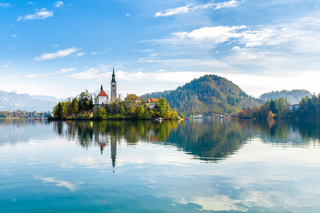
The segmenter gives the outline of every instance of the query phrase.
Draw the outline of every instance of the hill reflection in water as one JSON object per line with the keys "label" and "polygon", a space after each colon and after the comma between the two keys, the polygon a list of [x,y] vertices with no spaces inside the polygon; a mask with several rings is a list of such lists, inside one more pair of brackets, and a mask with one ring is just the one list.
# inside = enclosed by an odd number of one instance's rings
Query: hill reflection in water
{"label": "hill reflection in water", "polygon": [[319,130],[319,124],[313,121],[261,120],[256,121],[246,120],[235,121],[207,120],[196,120],[189,122],[168,121],[164,122],[144,121],[100,121],[102,122],[87,121],[77,122],[73,121],[61,122],[53,122],[54,129],[56,133],[71,140],[75,140],[84,148],[94,145],[100,146],[102,152],[106,144],[110,144],[112,149],[114,149],[113,153],[116,153],[116,144],[123,140],[129,145],[135,145],[139,142],[156,143],[174,146],[198,159],[213,162],[218,162],[237,152],[244,144],[254,138],[259,137],[265,143],[270,143],[282,146],[307,146],[314,143],[318,143],[320,137]]}
{"label": "hill reflection in water", "polygon": [[21,120],[0,120],[0,154],[1,176],[0,205],[3,212],[68,212],[226,212],[319,212],[320,207],[319,168],[320,163],[319,156],[319,123],[311,121],[278,120],[196,120],[188,122],[178,122],[172,121],[164,122],[146,121],[56,122]]}

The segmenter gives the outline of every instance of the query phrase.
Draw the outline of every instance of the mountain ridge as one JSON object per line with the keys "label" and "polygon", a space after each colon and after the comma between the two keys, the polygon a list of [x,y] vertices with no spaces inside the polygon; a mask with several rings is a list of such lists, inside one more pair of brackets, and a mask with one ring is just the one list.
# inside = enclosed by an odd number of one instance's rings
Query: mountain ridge
{"label": "mountain ridge", "polygon": [[[259,98],[255,98],[245,93],[240,87],[229,80],[220,76],[214,75],[206,75],[199,78],[196,78],[174,90],[168,90],[160,92],[154,92],[145,94],[140,97],[145,98],[150,98],[148,97],[158,98],[162,97],[166,98],[172,108],[177,109],[179,113],[201,113],[205,114],[224,113],[229,113],[241,110],[241,109],[258,105],[267,100],[276,99],[283,97],[287,99],[290,104],[294,104],[299,103],[301,99],[307,95],[311,98],[311,93],[306,90],[292,90],[272,91],[267,93],[263,93]],[[60,101],[65,99],[59,99],[53,96],[38,95],[20,94],[13,92],[7,92],[0,90],[0,111],[4,111],[8,110],[12,111],[16,110],[35,111],[52,111],[54,106]],[[98,90],[94,92],[95,94]]]}
{"label": "mountain ridge", "polygon": [[312,95],[308,90],[300,89],[293,89],[295,90],[290,90],[272,91],[267,93],[263,93],[260,97],[260,98],[262,101],[266,101],[267,99],[271,100],[272,99],[278,99],[282,97],[286,99],[291,104],[299,104],[300,100],[306,96],[307,96],[311,97]]}
{"label": "mountain ridge", "polygon": [[215,75],[207,75],[194,79],[192,81],[180,86],[175,90],[171,90],[160,92],[148,93],[142,96],[144,98],[149,98],[151,97],[156,98],[165,97],[170,104],[171,108],[176,108],[179,113],[199,113],[212,115],[216,113],[230,113],[241,110],[243,108],[255,106],[260,104],[259,100],[245,93],[240,87],[229,80],[223,77]]}
{"label": "mountain ridge", "polygon": [[35,111],[52,111],[54,105],[60,100],[52,96],[48,96],[38,95],[32,96],[28,94],[18,94],[14,92],[7,92],[0,90],[0,111],[5,111],[7,110],[12,111],[16,110]]}

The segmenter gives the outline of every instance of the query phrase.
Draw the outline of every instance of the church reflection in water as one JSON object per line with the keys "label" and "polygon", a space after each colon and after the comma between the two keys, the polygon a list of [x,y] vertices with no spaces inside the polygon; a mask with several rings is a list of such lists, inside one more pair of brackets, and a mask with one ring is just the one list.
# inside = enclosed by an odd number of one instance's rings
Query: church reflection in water
{"label": "church reflection in water", "polygon": [[113,173],[115,172],[116,161],[117,153],[117,141],[115,137],[111,135],[101,134],[99,133],[96,138],[96,140],[100,148],[100,152],[102,156],[104,150],[108,145],[110,146],[111,160],[112,161]]}
{"label": "church reflection in water", "polygon": [[236,152],[248,141],[253,138],[259,137],[263,143],[272,143],[279,146],[307,146],[312,144],[320,139],[319,122],[291,121],[286,121],[276,120],[271,122],[266,120],[254,121],[241,120],[239,121],[204,120],[202,121],[183,122],[171,121],[162,122],[150,121],[102,121],[98,122],[92,121],[85,121],[77,122],[73,121],[59,122],[52,122],[54,129],[56,133],[71,140],[75,140],[84,148],[94,145],[100,148],[100,153],[103,154],[106,148],[110,147],[111,159],[113,171],[115,171],[117,156],[117,145],[124,142],[131,146],[135,146],[138,142],[151,143],[174,146],[195,158],[205,161],[217,163],[229,157]]}

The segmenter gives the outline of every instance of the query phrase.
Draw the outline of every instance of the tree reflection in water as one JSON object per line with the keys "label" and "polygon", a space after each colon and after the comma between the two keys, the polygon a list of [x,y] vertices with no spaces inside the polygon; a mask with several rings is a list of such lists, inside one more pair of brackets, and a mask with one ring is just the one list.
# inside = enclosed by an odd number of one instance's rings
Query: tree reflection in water
{"label": "tree reflection in water", "polygon": [[320,139],[319,128],[319,122],[309,121],[300,121],[274,120],[270,121],[264,120],[242,120],[238,121],[204,120],[200,121],[195,120],[190,122],[166,121],[167,122],[144,121],[84,121],[78,122],[74,121],[58,122],[53,122],[54,129],[58,134],[71,140],[76,140],[82,147],[87,148],[94,145],[99,146],[102,154],[105,145],[110,143],[111,151],[111,156],[113,168],[116,164],[116,159],[117,145],[121,140],[125,141],[128,145],[135,145],[140,141],[150,143],[160,143],[166,145],[173,145],[196,158],[202,160],[210,162],[218,162],[237,152],[243,144],[247,141],[255,137],[260,137],[264,143],[273,143],[282,146],[290,145],[295,146],[308,145],[316,139]]}

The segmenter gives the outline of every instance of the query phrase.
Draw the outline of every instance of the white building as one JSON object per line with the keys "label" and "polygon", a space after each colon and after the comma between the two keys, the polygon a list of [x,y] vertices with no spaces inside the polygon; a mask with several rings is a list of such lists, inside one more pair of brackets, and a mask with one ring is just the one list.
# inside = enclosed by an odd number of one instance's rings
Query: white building
{"label": "white building", "polygon": [[157,98],[148,98],[147,100],[147,104],[149,109],[154,109],[156,105],[159,101],[159,99]]}
{"label": "white building", "polygon": [[102,105],[103,104],[108,104],[108,96],[103,89],[103,87],[101,84],[101,90],[97,97],[96,104]]}

